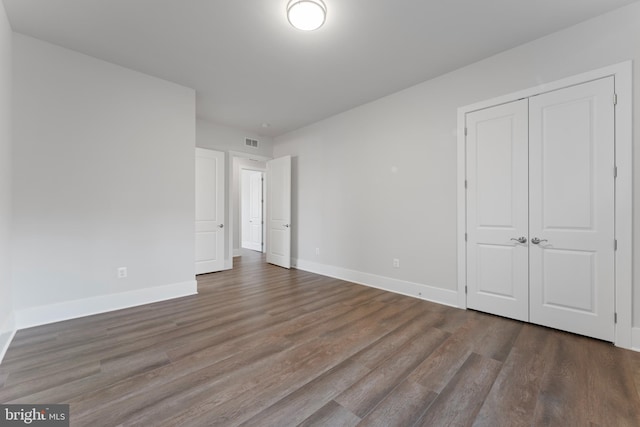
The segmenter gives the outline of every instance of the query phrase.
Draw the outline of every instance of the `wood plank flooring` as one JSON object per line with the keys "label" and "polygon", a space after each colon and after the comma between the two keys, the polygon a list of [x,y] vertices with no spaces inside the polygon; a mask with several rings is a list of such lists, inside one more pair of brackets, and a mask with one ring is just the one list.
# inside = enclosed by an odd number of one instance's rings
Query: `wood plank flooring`
{"label": "wood plank flooring", "polygon": [[234,270],[198,277],[199,295],[18,331],[0,368],[0,403],[70,403],[73,426],[296,426],[640,426],[640,353],[619,349],[608,343],[472,311],[464,311],[304,272],[267,265],[259,254],[249,253],[236,261]]}

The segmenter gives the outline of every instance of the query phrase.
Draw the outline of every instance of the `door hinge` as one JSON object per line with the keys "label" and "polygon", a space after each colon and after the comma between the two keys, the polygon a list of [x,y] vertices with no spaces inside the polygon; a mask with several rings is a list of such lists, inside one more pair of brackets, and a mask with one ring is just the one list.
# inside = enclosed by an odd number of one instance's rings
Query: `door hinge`
{"label": "door hinge", "polygon": [[617,178],[618,174],[618,167],[616,166],[614,166],[614,178]]}
{"label": "door hinge", "polygon": [[468,187],[468,181],[466,180],[465,179],[464,184],[465,189],[469,188]]}
{"label": "door hinge", "polygon": [[618,247],[617,239],[614,239],[614,251],[617,251]]}
{"label": "door hinge", "polygon": [[469,234],[465,233],[465,242],[468,241],[468,235]]}
{"label": "door hinge", "polygon": [[464,129],[464,135],[467,136],[468,132],[468,130],[466,126]]}
{"label": "door hinge", "polygon": [[614,313],[614,324],[617,324],[617,313]]}
{"label": "door hinge", "polygon": [[468,289],[466,285],[465,286],[465,294],[469,293],[468,292]]}
{"label": "door hinge", "polygon": [[613,104],[614,106],[618,104],[617,103],[618,98],[616,93],[614,93],[613,96]]}

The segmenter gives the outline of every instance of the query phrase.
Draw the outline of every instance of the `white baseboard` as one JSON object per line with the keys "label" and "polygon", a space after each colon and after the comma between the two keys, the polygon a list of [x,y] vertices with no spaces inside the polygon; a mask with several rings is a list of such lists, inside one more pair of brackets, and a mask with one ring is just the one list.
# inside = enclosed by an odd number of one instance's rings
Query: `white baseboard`
{"label": "white baseboard", "polygon": [[632,330],[632,338],[631,349],[636,351],[640,351],[640,327],[633,327]]}
{"label": "white baseboard", "polygon": [[150,288],[146,288],[133,291],[94,297],[69,301],[48,305],[16,310],[15,315],[15,328],[20,329],[102,313],[186,296],[197,294],[197,282],[196,280]]}
{"label": "white baseboard", "polygon": [[392,292],[438,303],[455,307],[458,307],[458,294],[457,290],[450,290],[412,282],[346,269],[339,267],[316,263],[299,259],[292,259],[292,267],[302,270],[351,282]]}
{"label": "white baseboard", "polygon": [[0,363],[1,363],[5,355],[16,332],[15,323],[13,314],[10,314],[2,325],[0,325]]}
{"label": "white baseboard", "polygon": [[241,255],[241,249],[239,248],[237,248],[233,250],[233,257],[240,257]]}

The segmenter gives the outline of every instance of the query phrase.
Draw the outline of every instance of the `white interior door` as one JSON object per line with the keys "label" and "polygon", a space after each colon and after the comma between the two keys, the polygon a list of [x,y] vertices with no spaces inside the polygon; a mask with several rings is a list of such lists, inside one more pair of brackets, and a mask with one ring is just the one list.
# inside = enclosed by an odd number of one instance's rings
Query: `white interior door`
{"label": "white interior door", "polygon": [[243,224],[242,231],[242,247],[257,251],[262,251],[263,225],[263,173],[259,171],[247,170],[242,170],[242,220]]}
{"label": "white interior door", "polygon": [[263,250],[263,172],[254,172],[250,178],[250,200],[249,213],[250,233],[249,240],[254,250],[261,251]]}
{"label": "white interior door", "polygon": [[286,268],[290,268],[291,212],[291,156],[280,157],[267,162],[267,221],[268,227],[267,250],[267,262]]}
{"label": "white interior door", "polygon": [[530,99],[530,264],[531,268],[530,289],[530,318],[531,322],[610,341],[614,339],[614,108],[613,100],[614,88],[613,76],[536,96]]}
{"label": "white interior door", "polygon": [[528,118],[527,99],[471,113],[466,116],[467,144],[467,304],[471,308],[520,320],[528,320],[528,220]]}
{"label": "white interior door", "polygon": [[196,274],[210,273],[224,269],[224,247],[225,243],[224,220],[224,203],[225,199],[224,188],[224,153],[206,149],[196,148],[195,161],[196,188],[195,249],[196,260],[195,264]]}

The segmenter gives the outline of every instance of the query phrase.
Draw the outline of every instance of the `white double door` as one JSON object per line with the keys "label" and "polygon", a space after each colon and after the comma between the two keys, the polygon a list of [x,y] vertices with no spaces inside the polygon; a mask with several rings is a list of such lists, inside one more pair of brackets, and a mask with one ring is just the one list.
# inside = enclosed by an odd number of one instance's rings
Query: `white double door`
{"label": "white double door", "polygon": [[615,185],[613,76],[467,114],[466,168],[467,186],[467,305],[471,308],[610,341],[614,340],[615,247],[614,242],[614,193]]}

